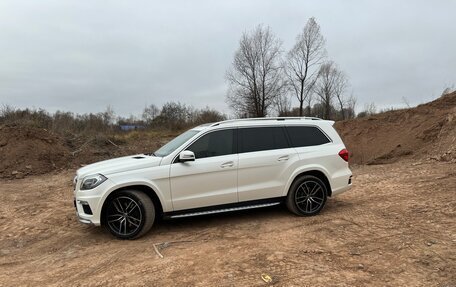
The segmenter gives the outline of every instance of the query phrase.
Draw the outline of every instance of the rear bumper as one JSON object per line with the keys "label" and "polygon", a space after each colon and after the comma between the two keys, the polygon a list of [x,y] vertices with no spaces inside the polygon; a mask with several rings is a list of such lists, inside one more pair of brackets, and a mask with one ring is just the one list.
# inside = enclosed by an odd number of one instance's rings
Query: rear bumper
{"label": "rear bumper", "polygon": [[334,190],[333,188],[332,192],[332,196],[334,196],[342,193],[349,190],[350,188],[351,190],[351,184],[343,187],[341,187],[339,188]]}
{"label": "rear bumper", "polygon": [[333,183],[338,183],[333,185],[331,196],[334,196],[342,193],[349,190],[351,188],[352,184],[352,176],[351,172],[347,174],[336,179]]}

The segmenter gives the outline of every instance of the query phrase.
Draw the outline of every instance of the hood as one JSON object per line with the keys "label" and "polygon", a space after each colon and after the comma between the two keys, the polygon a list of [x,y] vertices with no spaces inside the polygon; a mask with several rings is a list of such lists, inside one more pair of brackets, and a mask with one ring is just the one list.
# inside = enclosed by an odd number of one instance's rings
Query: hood
{"label": "hood", "polygon": [[97,162],[86,166],[81,168],[77,172],[77,177],[84,177],[90,175],[99,173],[107,176],[111,174],[152,167],[157,166],[160,164],[162,158],[160,157],[151,156],[142,154],[127,156],[108,160]]}

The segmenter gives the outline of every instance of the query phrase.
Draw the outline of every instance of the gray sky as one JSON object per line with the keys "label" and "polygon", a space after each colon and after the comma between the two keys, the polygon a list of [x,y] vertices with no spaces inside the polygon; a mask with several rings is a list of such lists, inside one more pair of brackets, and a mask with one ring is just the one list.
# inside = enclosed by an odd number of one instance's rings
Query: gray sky
{"label": "gray sky", "polygon": [[362,109],[365,103],[375,102],[378,107],[403,106],[403,96],[412,106],[438,97],[445,87],[456,84],[456,1],[447,0],[425,1],[293,1],[209,1],[159,1],[43,0],[37,1],[1,0],[0,5],[0,103],[22,108],[27,107],[44,108],[50,111],[63,110],[79,113],[104,111],[108,104],[120,115],[140,114],[146,104],[161,105],[170,99],[199,107],[209,106],[227,113],[225,72],[230,65],[242,32],[252,30],[258,24],[268,25],[283,42],[283,49],[288,51],[309,17],[316,17],[327,43],[328,56],[349,76],[352,92],[358,99],[358,110]]}

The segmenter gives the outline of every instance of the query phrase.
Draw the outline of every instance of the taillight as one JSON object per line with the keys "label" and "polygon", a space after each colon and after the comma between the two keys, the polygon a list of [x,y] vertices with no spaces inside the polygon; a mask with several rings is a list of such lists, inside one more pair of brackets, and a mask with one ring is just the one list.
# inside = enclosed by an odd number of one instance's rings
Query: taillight
{"label": "taillight", "polygon": [[339,156],[345,161],[348,162],[349,158],[349,153],[347,149],[344,149],[339,152]]}

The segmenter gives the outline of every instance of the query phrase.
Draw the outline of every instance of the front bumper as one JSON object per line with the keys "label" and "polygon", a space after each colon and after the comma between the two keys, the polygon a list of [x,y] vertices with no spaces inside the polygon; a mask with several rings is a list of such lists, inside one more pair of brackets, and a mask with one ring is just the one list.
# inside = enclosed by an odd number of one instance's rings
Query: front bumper
{"label": "front bumper", "polygon": [[74,205],[76,210],[76,214],[78,219],[81,223],[88,224],[96,225],[97,226],[101,225],[101,210],[105,199],[104,196],[109,189],[113,187],[113,183],[109,179],[95,188],[90,190],[85,190],[83,191],[79,190],[79,184],[76,184],[74,192]]}
{"label": "front bumper", "polygon": [[76,210],[76,215],[80,223],[92,225],[94,225],[91,220],[87,219],[81,217],[77,211]]}
{"label": "front bumper", "polygon": [[[100,211],[101,197],[83,197],[79,196],[74,199],[74,203],[76,210],[76,215],[79,221],[80,222],[85,224],[100,225]],[[87,212],[87,206],[85,208],[84,205],[89,205],[89,211],[90,209],[92,214]]]}

